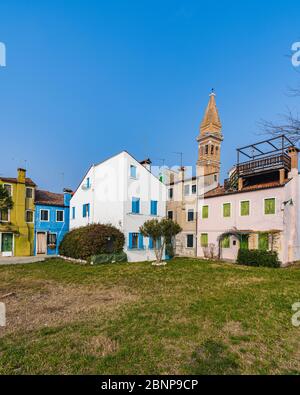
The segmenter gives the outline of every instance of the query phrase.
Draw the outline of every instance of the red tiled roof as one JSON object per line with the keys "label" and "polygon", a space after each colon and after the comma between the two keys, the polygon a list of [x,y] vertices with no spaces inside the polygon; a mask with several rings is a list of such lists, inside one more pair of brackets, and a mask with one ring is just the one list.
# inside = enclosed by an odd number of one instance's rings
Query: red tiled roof
{"label": "red tiled roof", "polygon": [[60,194],[47,191],[40,190],[36,190],[35,195],[35,204],[51,205],[56,206],[64,206],[64,194]]}
{"label": "red tiled roof", "polygon": [[204,194],[204,198],[210,198],[219,196],[230,195],[240,193],[251,192],[253,191],[266,189],[273,188],[282,187],[289,182],[289,180],[281,184],[279,181],[274,181],[266,183],[262,183],[249,186],[245,186],[242,190],[239,191],[235,190],[226,190],[223,186],[219,186],[216,188]]}
{"label": "red tiled roof", "polygon": [[[18,183],[17,178],[1,177],[0,176],[1,181],[11,183]],[[27,178],[25,180],[25,184],[28,186],[36,187],[36,184],[31,180],[33,179]]]}

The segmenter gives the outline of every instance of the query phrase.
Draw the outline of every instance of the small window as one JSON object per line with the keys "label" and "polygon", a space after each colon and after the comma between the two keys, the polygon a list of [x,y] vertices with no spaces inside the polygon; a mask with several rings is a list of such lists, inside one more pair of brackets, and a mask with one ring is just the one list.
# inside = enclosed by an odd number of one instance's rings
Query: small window
{"label": "small window", "polygon": [[26,198],[30,198],[30,200],[33,196],[33,189],[31,188],[26,188]]}
{"label": "small window", "polygon": [[209,208],[206,204],[206,206],[203,206],[202,209],[202,219],[207,219],[209,215]]}
{"label": "small window", "polygon": [[9,210],[1,210],[0,213],[0,222],[8,222],[9,220]]}
{"label": "small window", "polygon": [[188,234],[187,237],[187,248],[193,248],[194,246],[194,235],[192,234]]}
{"label": "small window", "polygon": [[40,220],[46,222],[50,221],[49,220],[49,211],[47,210],[41,210],[40,213]]}
{"label": "small window", "polygon": [[135,197],[133,197],[132,200],[132,213],[137,214],[141,213],[140,212],[140,199]]}
{"label": "small window", "polygon": [[259,236],[258,244],[259,250],[266,251],[269,249],[269,237],[268,233],[260,233]]}
{"label": "small window", "polygon": [[150,211],[151,215],[152,215],[156,216],[157,214],[157,206],[158,202],[156,201],[151,200],[151,204]]}
{"label": "small window", "polygon": [[275,214],[275,198],[268,198],[270,199],[265,199],[264,204],[264,212],[266,215],[270,215]]}
{"label": "small window", "polygon": [[214,177],[214,182],[217,182],[218,180],[217,174],[215,174]]}
{"label": "small window", "polygon": [[248,201],[242,201],[241,204],[240,208],[240,212],[241,216],[249,216],[250,214],[250,202]]}
{"label": "small window", "polygon": [[194,221],[194,211],[195,210],[191,209],[189,210],[188,211],[188,222],[190,222]]}
{"label": "small window", "polygon": [[3,186],[8,192],[11,197],[12,195],[12,185],[8,184],[4,184]]}
{"label": "small window", "polygon": [[137,233],[130,233],[129,236],[129,249],[138,249],[139,245],[139,234]]}
{"label": "small window", "polygon": [[136,166],[132,165],[130,167],[130,177],[135,178],[137,178],[137,170]]}
{"label": "small window", "polygon": [[90,204],[84,204],[83,207],[83,217],[85,218],[90,216]]}
{"label": "small window", "polygon": [[64,211],[62,210],[57,210],[56,213],[56,222],[63,222],[64,220]]}
{"label": "small window", "polygon": [[205,153],[207,156],[209,151],[209,147],[207,144],[205,147]]}
{"label": "small window", "polygon": [[208,234],[206,233],[202,233],[201,236],[200,240],[201,242],[201,247],[207,247],[208,245]]}
{"label": "small window", "polygon": [[76,208],[74,207],[72,207],[72,219],[75,219],[76,213]]}
{"label": "small window", "polygon": [[187,196],[190,194],[190,185],[185,185],[184,188],[184,195]]}
{"label": "small window", "polygon": [[214,145],[211,145],[211,155],[215,154],[214,153]]}
{"label": "small window", "polygon": [[223,217],[227,218],[230,217],[231,217],[231,203],[226,203],[224,204],[223,205]]}
{"label": "small window", "polygon": [[192,194],[196,194],[197,192],[197,186],[196,185],[192,185]]}
{"label": "small window", "polygon": [[173,200],[173,188],[169,188],[168,193],[170,201],[172,198]]}
{"label": "small window", "polygon": [[230,237],[231,236],[227,235],[225,236],[224,236],[221,242],[221,247],[227,249],[225,248],[230,248]]}
{"label": "small window", "polygon": [[57,235],[54,233],[49,233],[48,236],[48,245],[56,245],[57,241]]}
{"label": "small window", "polygon": [[173,220],[173,211],[168,211],[168,219]]}
{"label": "small window", "polygon": [[87,189],[89,189],[91,185],[90,184],[90,180],[89,176],[86,180],[86,185]]}
{"label": "small window", "polygon": [[33,223],[33,211],[27,210],[26,213],[26,222],[29,223]]}

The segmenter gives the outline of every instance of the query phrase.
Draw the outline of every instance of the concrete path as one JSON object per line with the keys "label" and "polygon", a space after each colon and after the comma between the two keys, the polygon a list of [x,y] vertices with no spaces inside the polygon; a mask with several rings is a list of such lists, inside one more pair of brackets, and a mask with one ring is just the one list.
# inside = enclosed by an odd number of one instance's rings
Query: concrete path
{"label": "concrete path", "polygon": [[49,258],[46,256],[31,256],[27,257],[0,257],[0,265],[5,265],[22,264],[39,262],[43,262],[46,258]]}

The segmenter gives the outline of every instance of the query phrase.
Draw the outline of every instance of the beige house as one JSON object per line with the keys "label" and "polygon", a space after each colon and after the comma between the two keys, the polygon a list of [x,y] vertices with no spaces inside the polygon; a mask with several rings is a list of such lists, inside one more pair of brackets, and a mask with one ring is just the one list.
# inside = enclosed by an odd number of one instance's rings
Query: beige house
{"label": "beige house", "polygon": [[215,99],[215,95],[212,91],[197,138],[198,146],[198,158],[196,168],[196,177],[188,176],[186,168],[182,167],[178,171],[168,170],[165,173],[165,178],[168,190],[167,213],[168,217],[178,222],[183,230],[176,238],[175,253],[180,256],[195,257],[198,255],[197,250],[197,232],[199,196],[203,196],[207,192],[215,188],[219,185],[221,144],[223,137],[221,131],[222,126],[220,120]]}

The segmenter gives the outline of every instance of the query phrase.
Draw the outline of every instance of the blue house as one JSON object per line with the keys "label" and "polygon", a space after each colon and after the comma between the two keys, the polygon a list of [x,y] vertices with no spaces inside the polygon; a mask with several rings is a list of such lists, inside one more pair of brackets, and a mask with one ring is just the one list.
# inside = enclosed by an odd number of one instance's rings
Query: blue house
{"label": "blue house", "polygon": [[58,255],[58,247],[64,236],[69,230],[70,200],[73,192],[65,189],[63,194],[59,194],[41,190],[36,190],[35,195],[35,224],[34,228],[35,236],[35,242],[34,249],[35,255],[45,254],[50,255]]}

